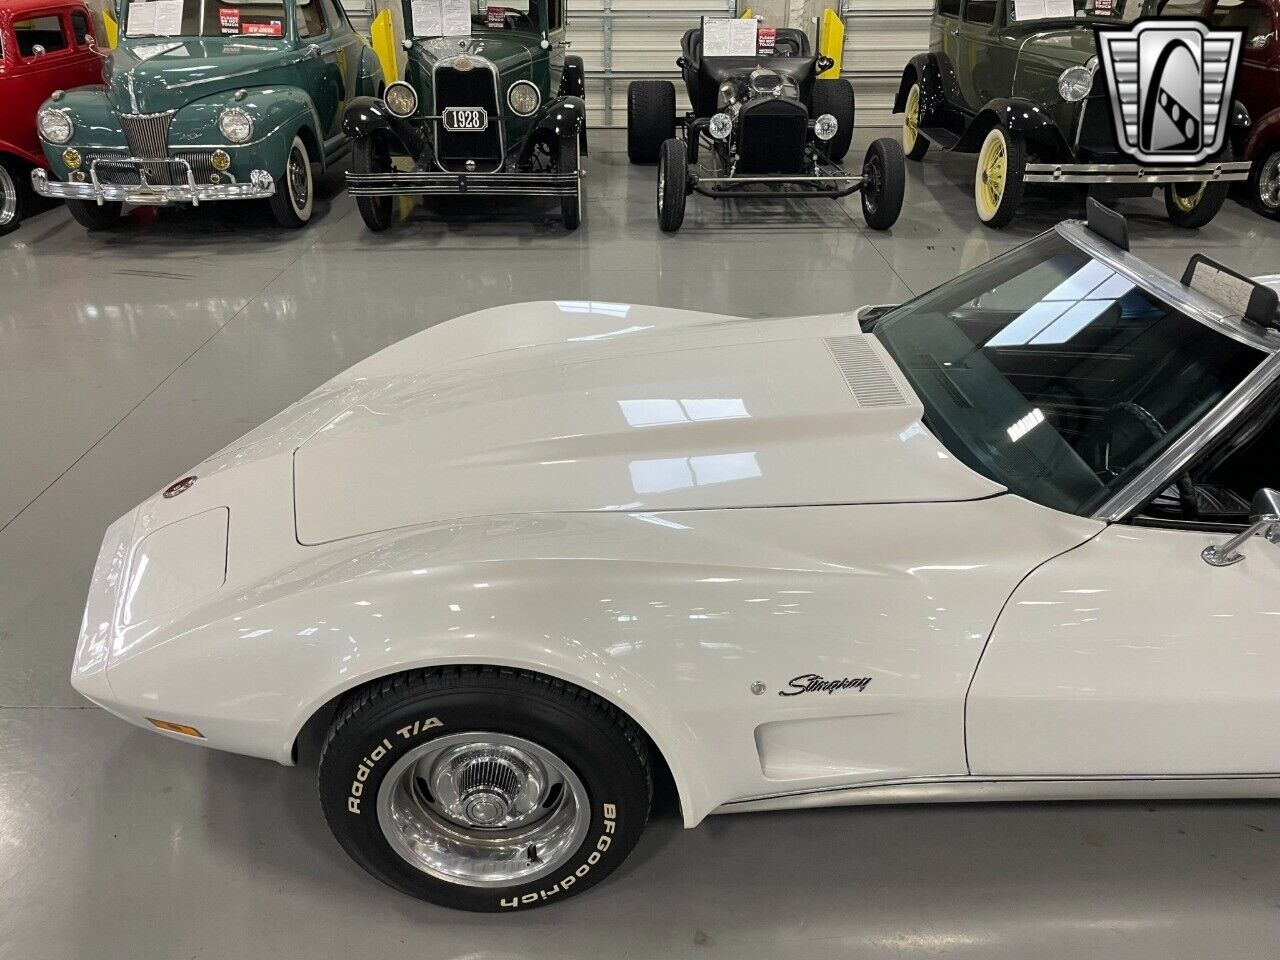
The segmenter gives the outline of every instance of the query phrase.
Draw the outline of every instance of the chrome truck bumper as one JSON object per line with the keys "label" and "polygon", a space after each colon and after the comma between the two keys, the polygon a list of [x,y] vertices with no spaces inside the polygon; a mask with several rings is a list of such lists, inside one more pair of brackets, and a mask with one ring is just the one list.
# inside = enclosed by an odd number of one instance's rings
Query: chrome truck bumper
{"label": "chrome truck bumper", "polygon": [[1251,166],[1247,160],[1192,166],[1147,166],[1130,163],[1087,164],[1081,163],[1030,163],[1026,165],[1024,181],[1031,183],[1073,184],[1133,184],[1152,185],[1225,181],[1242,181],[1248,178]]}
{"label": "chrome truck bumper", "polygon": [[[277,191],[271,174],[261,170],[252,170],[248,182],[238,183],[228,174],[220,174],[227,182],[213,183],[197,183],[189,163],[180,159],[162,161],[131,158],[95,159],[90,165],[88,179],[76,182],[51,180],[46,170],[38,168],[32,171],[32,187],[38,195],[52,198],[94,201],[99,204],[118,201],[141,205],[165,206],[176,204],[190,204],[196,206],[203,202],[269,198]],[[142,164],[154,165],[165,162],[179,169],[186,182],[170,184],[151,184],[141,175],[139,184],[114,184],[101,182],[98,171],[99,165],[140,169]]]}
{"label": "chrome truck bumper", "polygon": [[575,197],[580,189],[580,173],[456,173],[415,171],[365,174],[346,173],[348,191],[353,197],[414,196],[436,196],[441,195]]}

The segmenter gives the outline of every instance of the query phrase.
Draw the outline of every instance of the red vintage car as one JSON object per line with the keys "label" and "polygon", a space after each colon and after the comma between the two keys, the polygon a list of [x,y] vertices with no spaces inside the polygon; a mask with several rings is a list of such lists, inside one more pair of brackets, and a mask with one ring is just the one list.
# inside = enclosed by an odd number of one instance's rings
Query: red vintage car
{"label": "red vintage car", "polygon": [[91,13],[85,3],[62,0],[0,0],[0,207],[0,235],[15,229],[21,219],[23,210],[32,196],[30,172],[34,166],[48,167],[34,126],[37,110],[53,91],[102,82],[102,59],[93,51],[94,29]]}

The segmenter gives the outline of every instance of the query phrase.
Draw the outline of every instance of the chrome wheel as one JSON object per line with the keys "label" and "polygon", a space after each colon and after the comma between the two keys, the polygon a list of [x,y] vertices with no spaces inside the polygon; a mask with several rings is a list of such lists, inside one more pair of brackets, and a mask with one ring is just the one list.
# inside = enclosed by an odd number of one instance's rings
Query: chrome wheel
{"label": "chrome wheel", "polygon": [[14,220],[18,211],[18,199],[17,188],[9,172],[4,165],[0,163],[0,227],[6,226]]}
{"label": "chrome wheel", "polygon": [[1258,174],[1257,183],[1257,196],[1260,203],[1268,210],[1273,212],[1280,211],[1280,151],[1276,151],[1264,162]]}
{"label": "chrome wheel", "polygon": [[433,877],[470,886],[505,886],[534,879],[559,868],[581,845],[590,823],[590,805],[582,782],[561,758],[533,742],[509,735],[476,731],[444,737],[425,743],[406,754],[390,769],[378,792],[378,824],[391,847],[409,864]]}

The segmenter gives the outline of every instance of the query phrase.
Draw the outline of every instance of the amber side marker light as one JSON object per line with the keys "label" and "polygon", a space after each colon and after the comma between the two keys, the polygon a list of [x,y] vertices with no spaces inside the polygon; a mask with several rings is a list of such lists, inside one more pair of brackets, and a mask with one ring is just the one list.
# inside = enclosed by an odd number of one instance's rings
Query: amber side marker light
{"label": "amber side marker light", "polygon": [[197,729],[191,726],[152,718],[147,718],[150,723],[157,728],[162,730],[196,738],[204,739],[204,735]]}

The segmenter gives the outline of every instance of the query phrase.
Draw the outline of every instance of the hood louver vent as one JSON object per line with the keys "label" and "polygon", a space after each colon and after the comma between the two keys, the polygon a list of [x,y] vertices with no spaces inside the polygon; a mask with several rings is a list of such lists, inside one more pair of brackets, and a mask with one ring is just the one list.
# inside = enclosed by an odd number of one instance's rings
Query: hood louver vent
{"label": "hood louver vent", "polygon": [[823,338],[845,381],[860,407],[886,407],[907,405],[907,400],[898,384],[864,334],[852,336]]}

